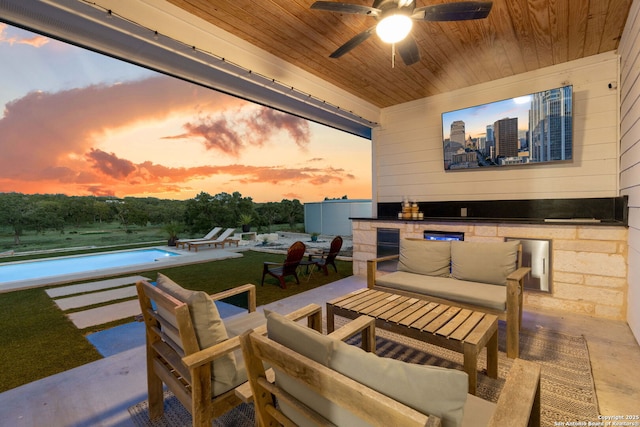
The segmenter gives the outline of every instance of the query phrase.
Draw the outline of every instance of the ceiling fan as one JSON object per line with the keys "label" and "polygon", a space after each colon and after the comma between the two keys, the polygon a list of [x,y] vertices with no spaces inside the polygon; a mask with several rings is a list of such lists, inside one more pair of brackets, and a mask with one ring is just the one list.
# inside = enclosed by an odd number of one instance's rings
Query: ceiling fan
{"label": "ceiling fan", "polygon": [[417,8],[415,6],[415,0],[374,0],[371,7],[367,6],[348,3],[325,1],[317,1],[311,5],[311,9],[342,13],[373,16],[378,20],[377,24],[352,38],[330,55],[331,58],[338,58],[350,51],[370,37],[375,31],[384,43],[391,43],[394,57],[396,44],[401,58],[406,65],[412,65],[421,59],[416,41],[410,34],[412,27],[413,21],[454,21],[482,19],[487,17],[492,7],[492,1],[467,1],[439,4]]}

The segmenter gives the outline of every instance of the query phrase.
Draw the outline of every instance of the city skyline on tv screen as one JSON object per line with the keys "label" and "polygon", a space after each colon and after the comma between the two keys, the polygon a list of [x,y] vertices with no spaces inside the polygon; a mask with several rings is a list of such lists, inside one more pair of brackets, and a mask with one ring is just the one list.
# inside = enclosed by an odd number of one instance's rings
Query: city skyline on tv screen
{"label": "city skyline on tv screen", "polygon": [[444,170],[475,169],[485,167],[511,166],[571,160],[573,151],[572,112],[572,86],[568,85],[523,96],[470,107],[442,114]]}

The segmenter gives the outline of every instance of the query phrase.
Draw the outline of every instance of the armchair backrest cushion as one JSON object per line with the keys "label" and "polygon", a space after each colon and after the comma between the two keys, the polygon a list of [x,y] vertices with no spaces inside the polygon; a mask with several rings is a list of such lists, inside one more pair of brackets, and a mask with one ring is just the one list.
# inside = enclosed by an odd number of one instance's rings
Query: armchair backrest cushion
{"label": "armchair backrest cushion", "polygon": [[450,276],[451,249],[451,245],[449,241],[435,241],[420,239],[402,239],[400,242],[400,248],[399,261],[397,269],[403,271],[431,276]]}
{"label": "armchair backrest cushion", "polygon": [[[392,359],[382,358],[340,341],[323,335],[302,325],[291,321],[276,313],[267,316],[267,330],[270,338],[354,380],[386,395],[425,414],[439,416],[444,427],[460,427],[463,415],[463,408],[467,398],[468,380],[467,374],[461,371],[429,366],[412,364]],[[276,371],[276,382],[284,389],[336,425],[363,426],[369,425],[350,413],[327,400],[316,395],[309,389],[292,379]],[[305,417],[296,416],[296,411],[284,405],[283,412],[299,425],[305,425]]]}
{"label": "armchair backrest cushion", "polygon": [[[196,291],[185,289],[163,274],[159,273],[157,277],[157,287],[180,301],[185,302],[188,306],[200,350],[205,349],[228,339],[228,335],[215,304],[208,294],[202,291]],[[217,395],[232,388],[237,382],[236,377],[238,373],[235,356],[232,352],[216,359],[212,364],[212,386],[213,394]],[[168,336],[177,344],[181,343],[180,337]],[[165,331],[169,336],[169,331]]]}
{"label": "armchair backrest cushion", "polygon": [[517,258],[520,241],[494,242],[483,242],[451,241],[451,276],[457,279],[506,286],[506,277],[516,269]]}

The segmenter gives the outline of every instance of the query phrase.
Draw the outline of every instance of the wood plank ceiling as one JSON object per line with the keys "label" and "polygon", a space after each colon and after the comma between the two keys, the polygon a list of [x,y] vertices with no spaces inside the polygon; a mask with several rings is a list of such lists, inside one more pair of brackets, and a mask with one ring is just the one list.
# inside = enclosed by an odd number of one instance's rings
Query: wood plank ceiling
{"label": "wood plank ceiling", "polygon": [[[391,65],[391,47],[381,42],[375,35],[339,59],[328,58],[333,51],[357,34],[375,25],[374,17],[309,10],[314,0],[236,0],[222,1],[200,0],[167,0],[173,4],[379,107],[385,107],[617,49],[629,11],[632,0],[495,0],[488,19],[456,22],[415,22],[412,31],[420,50],[421,62],[406,67],[399,57],[393,69]],[[416,7],[452,1],[434,0],[426,1],[416,0]],[[372,0],[341,0],[347,2],[371,6]]]}

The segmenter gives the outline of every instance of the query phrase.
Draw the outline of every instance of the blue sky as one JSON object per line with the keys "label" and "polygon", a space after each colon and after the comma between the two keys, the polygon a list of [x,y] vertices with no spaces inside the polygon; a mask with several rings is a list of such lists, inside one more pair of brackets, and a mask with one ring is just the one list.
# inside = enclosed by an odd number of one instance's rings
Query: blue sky
{"label": "blue sky", "polygon": [[11,26],[0,24],[0,57],[8,58],[0,69],[0,81],[4,82],[0,94],[0,103],[4,106],[8,101],[18,98],[31,91],[36,90],[56,92],[62,90],[98,84],[140,79],[154,75],[154,72],[141,67],[131,66],[106,56]]}

